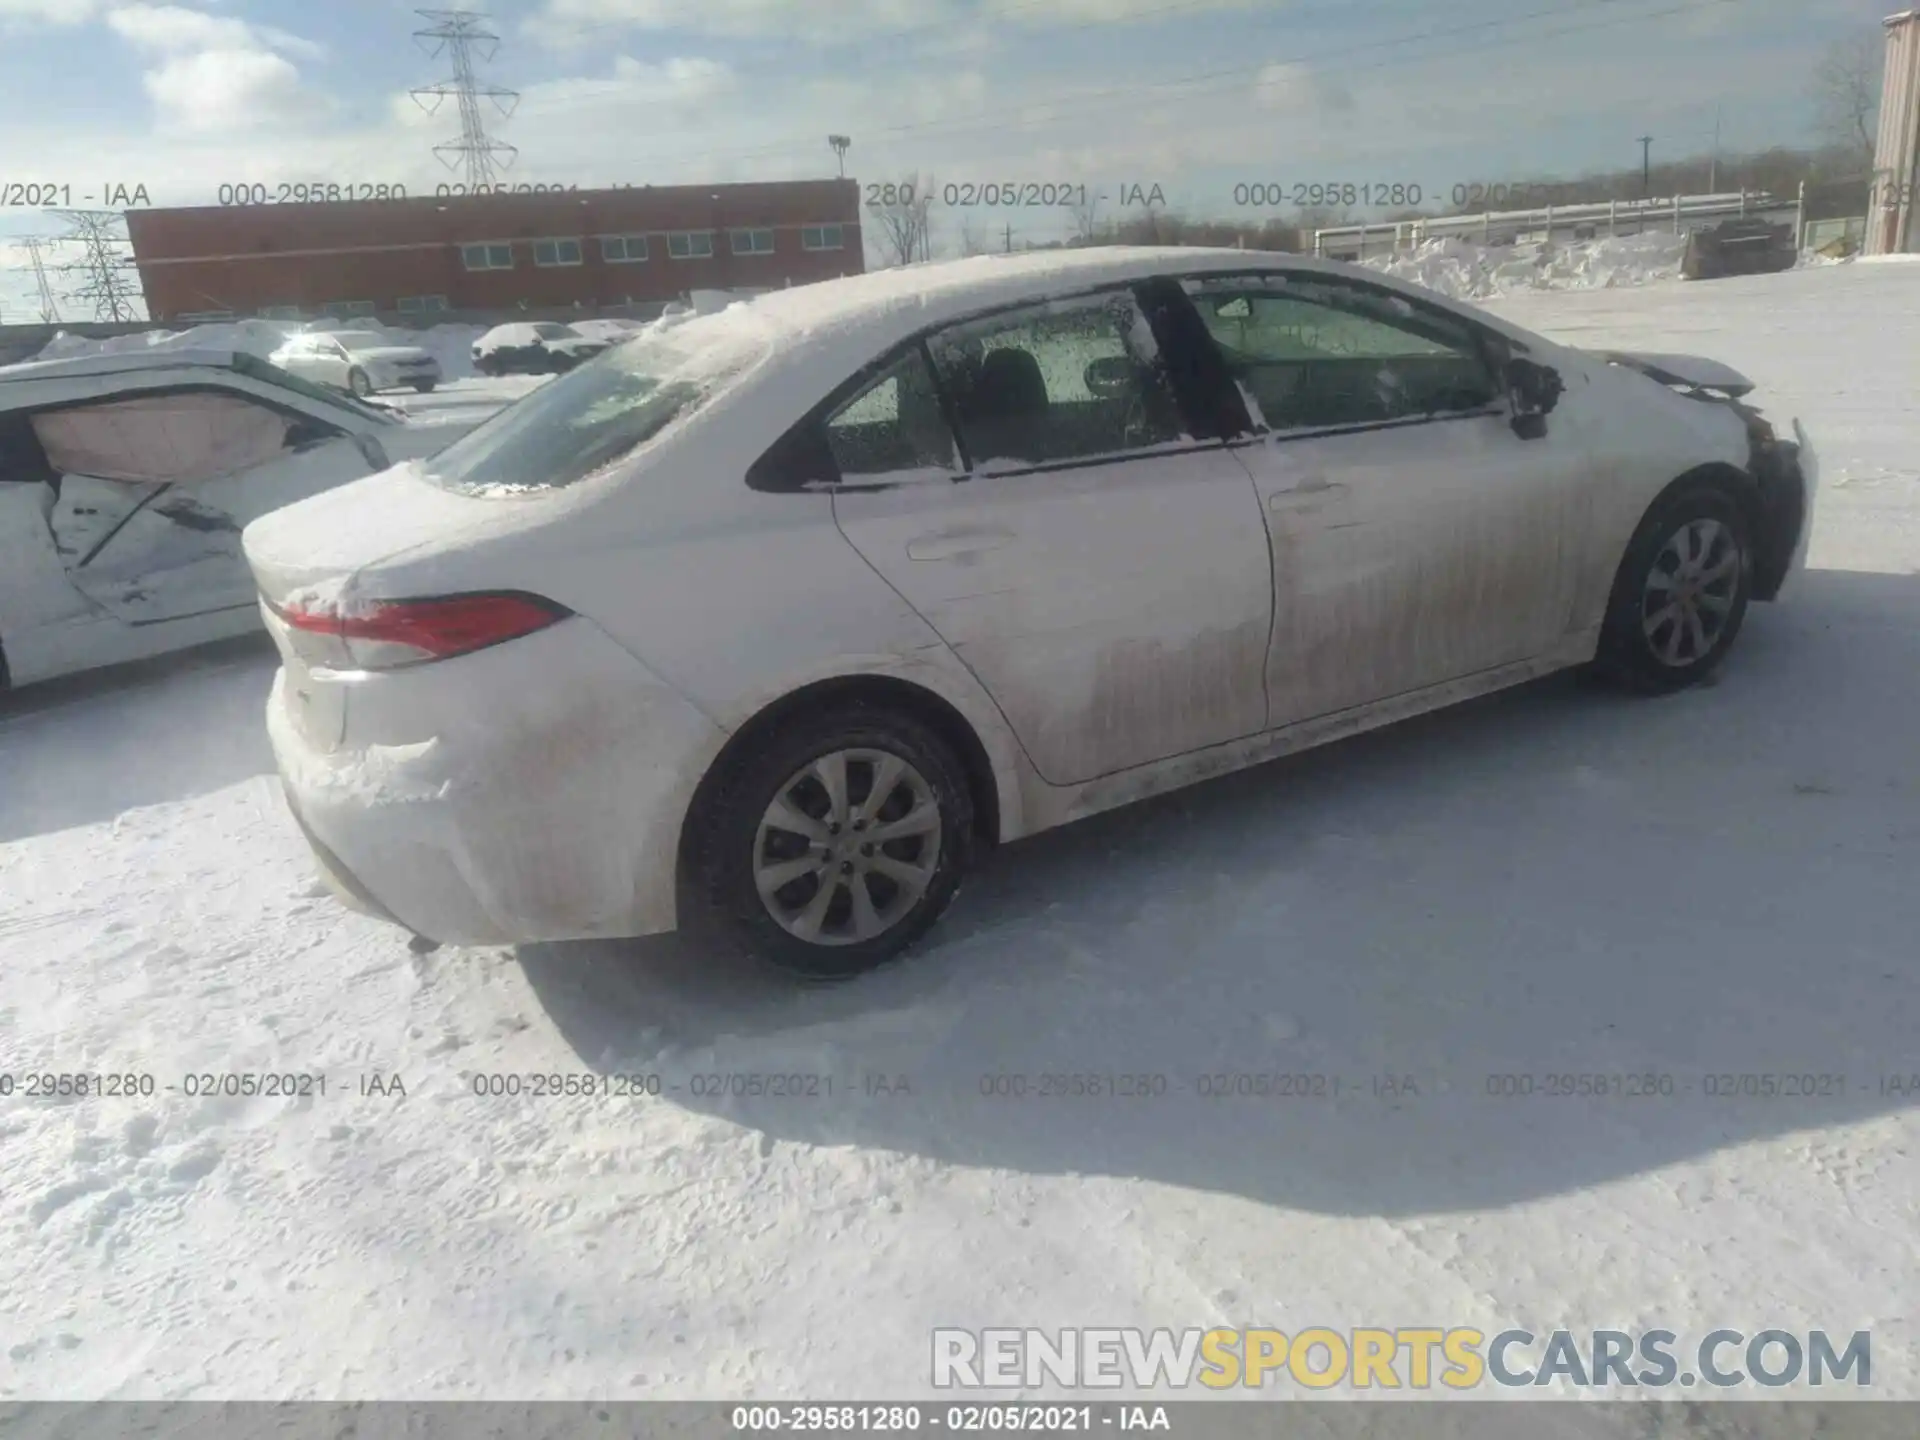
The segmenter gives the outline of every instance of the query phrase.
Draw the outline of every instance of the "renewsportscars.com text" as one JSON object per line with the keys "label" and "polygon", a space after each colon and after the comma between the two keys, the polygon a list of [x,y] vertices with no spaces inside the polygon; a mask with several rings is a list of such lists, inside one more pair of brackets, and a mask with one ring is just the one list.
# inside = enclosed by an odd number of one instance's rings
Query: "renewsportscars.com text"
{"label": "renewsportscars.com text", "polygon": [[1290,1335],[1276,1329],[1145,1330],[1120,1328],[1047,1331],[1026,1329],[936,1330],[933,1334],[932,1384],[946,1390],[1036,1389],[1047,1386],[1136,1389],[1257,1388],[1286,1380],[1311,1389],[1345,1387],[1356,1390],[1572,1387],[1632,1390],[1703,1386],[1708,1388],[1871,1385],[1871,1332],[1849,1332],[1714,1329],[1692,1341],[1666,1329],[1532,1332],[1515,1328],[1491,1334],[1467,1327],[1355,1328],[1344,1332],[1316,1326]]}

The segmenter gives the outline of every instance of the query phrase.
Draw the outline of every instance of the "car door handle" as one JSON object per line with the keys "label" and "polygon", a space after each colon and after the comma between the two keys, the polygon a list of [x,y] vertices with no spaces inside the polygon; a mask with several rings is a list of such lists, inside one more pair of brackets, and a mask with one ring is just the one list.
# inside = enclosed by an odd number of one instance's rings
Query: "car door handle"
{"label": "car door handle", "polygon": [[1015,539],[1013,532],[1003,529],[977,529],[945,532],[919,537],[909,541],[906,548],[909,559],[920,561],[940,560],[987,552],[1007,545]]}

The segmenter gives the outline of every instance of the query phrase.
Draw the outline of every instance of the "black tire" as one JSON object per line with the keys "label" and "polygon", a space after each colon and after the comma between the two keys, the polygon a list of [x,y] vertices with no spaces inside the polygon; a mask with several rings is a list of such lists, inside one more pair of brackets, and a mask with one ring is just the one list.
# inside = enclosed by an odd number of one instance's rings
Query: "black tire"
{"label": "black tire", "polygon": [[[945,741],[921,721],[899,711],[855,703],[800,717],[778,725],[730,760],[692,817],[690,854],[695,880],[720,928],[754,956],[783,970],[816,981],[843,980],[876,969],[902,956],[946,911],[973,856],[975,811],[964,768]],[[841,895],[830,900],[827,913],[845,925],[852,900],[844,881],[821,882],[814,875],[800,876],[763,902],[754,877],[763,817],[790,780],[819,759],[841,751],[876,751],[905,760],[922,782],[940,817],[936,856],[915,850],[910,861],[931,866],[931,879],[887,929],[869,938],[830,943],[806,940],[785,927],[769,910],[787,894],[797,910],[829,883],[841,886]],[[857,804],[872,790],[872,767],[865,769],[865,792],[854,776],[862,760],[848,766],[848,798]],[[797,856],[805,852],[798,835],[782,835]],[[868,886],[869,899],[887,906]]]}
{"label": "black tire", "polygon": [[436,387],[437,382],[431,381],[418,381],[413,383],[412,388],[417,392],[422,394],[431,393]]}
{"label": "black tire", "polygon": [[349,393],[363,400],[373,394],[372,382],[364,370],[356,367],[349,372],[347,388]]}
{"label": "black tire", "polygon": [[[1612,589],[1595,665],[1596,672],[1617,684],[1644,694],[1670,693],[1698,683],[1720,666],[1737,638],[1750,602],[1755,558],[1747,512],[1736,496],[1723,484],[1706,480],[1681,486],[1658,502],[1643,520],[1625,554]],[[1717,630],[1707,624],[1712,605],[1694,607],[1703,620],[1700,630],[1677,634],[1678,618],[1658,624],[1649,632],[1648,617],[1665,611],[1652,580],[1656,573],[1672,575],[1677,552],[1669,547],[1685,532],[1696,542],[1711,534],[1710,548],[1697,559],[1708,572],[1725,562],[1730,546],[1735,561],[1726,580],[1692,587],[1703,600],[1723,602]]]}

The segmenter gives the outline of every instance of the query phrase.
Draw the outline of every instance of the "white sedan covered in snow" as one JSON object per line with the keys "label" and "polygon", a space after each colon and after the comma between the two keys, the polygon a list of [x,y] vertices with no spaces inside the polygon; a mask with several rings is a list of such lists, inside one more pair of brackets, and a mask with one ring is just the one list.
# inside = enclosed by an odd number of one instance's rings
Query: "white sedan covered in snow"
{"label": "white sedan covered in snow", "polygon": [[242,527],[270,510],[435,449],[472,427],[472,421],[426,425],[306,383],[246,353],[157,349],[0,367],[0,688],[162,653],[255,630],[260,624],[257,595],[239,544]]}
{"label": "white sedan covered in snow", "polygon": [[1172,788],[1586,662],[1649,692],[1686,686],[1723,660],[1753,599],[1772,599],[1805,551],[1815,470],[1803,433],[1788,441],[1740,399],[1748,382],[1712,361],[1578,352],[1416,287],[1330,262],[1232,251],[1103,249],[915,267],[797,288],[662,327],[553,383],[438,454],[257,520],[244,539],[283,658],[268,723],[293,808],[325,870],[349,901],[432,942],[499,943],[653,933],[680,923],[683,893],[769,958],[815,976],[853,973],[892,957],[934,922],[983,848]]}
{"label": "white sedan covered in snow", "polygon": [[269,357],[272,363],[303,379],[343,390],[362,398],[381,391],[408,389],[421,393],[431,392],[443,379],[440,364],[430,352],[419,346],[395,344],[389,337],[373,331],[341,331],[337,332],[305,332],[293,335]]}

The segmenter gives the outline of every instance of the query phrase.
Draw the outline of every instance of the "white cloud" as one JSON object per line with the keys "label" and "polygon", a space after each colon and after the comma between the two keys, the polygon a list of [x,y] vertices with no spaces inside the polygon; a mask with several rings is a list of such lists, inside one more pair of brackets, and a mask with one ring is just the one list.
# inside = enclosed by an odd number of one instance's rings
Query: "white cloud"
{"label": "white cloud", "polygon": [[1241,11],[1257,8],[1270,0],[1138,0],[836,0],[831,7],[818,0],[545,0],[523,26],[528,36],[556,48],[594,45],[624,30],[673,30],[733,37],[790,37],[818,45],[864,41],[879,33],[928,32],[930,39],[951,31],[977,32],[981,22],[1012,23],[1028,28],[1115,24],[1166,18],[1174,8],[1182,21],[1204,11]]}
{"label": "white cloud", "polygon": [[50,24],[80,24],[92,19],[96,9],[95,0],[0,0],[0,22],[15,20],[33,21]]}
{"label": "white cloud", "polygon": [[178,133],[209,134],[255,126],[274,126],[326,114],[331,105],[304,85],[298,68],[287,54],[313,59],[324,53],[322,47],[284,31],[181,6],[140,4],[116,6],[105,15],[109,29],[154,60],[142,79],[163,128]]}
{"label": "white cloud", "polygon": [[302,96],[298,70],[284,57],[259,49],[207,49],[167,58],[143,77],[146,91],[169,123],[193,134],[223,132],[256,125],[288,122],[310,112]]}

